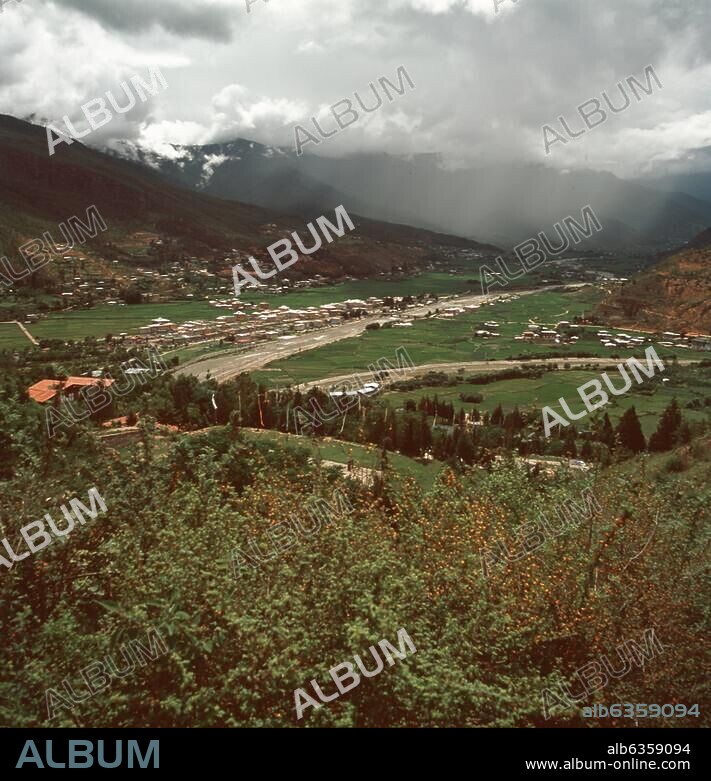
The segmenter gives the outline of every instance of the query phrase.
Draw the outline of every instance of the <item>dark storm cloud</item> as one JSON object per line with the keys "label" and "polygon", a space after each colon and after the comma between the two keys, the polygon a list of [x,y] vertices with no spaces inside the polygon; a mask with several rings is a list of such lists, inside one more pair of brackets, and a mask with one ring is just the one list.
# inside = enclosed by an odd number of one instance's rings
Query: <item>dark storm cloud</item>
{"label": "dark storm cloud", "polygon": [[[315,116],[331,127],[328,106],[368,90],[368,84],[404,65],[417,86],[402,99],[361,120],[318,147],[318,154],[339,155],[362,151],[384,151],[399,154],[429,152],[441,154],[450,162],[527,161],[565,169],[592,167],[631,175],[669,163],[693,166],[706,159],[693,152],[711,144],[711,46],[711,2],[703,0],[506,0],[495,14],[494,0],[273,0],[253,3],[248,14],[245,0],[54,0],[8,6],[0,30],[0,110],[20,116],[74,117],[83,103],[113,88],[131,72],[143,72],[150,64],[162,66],[170,87],[141,112],[114,122],[105,131],[157,147],[246,137],[268,144],[294,146],[294,126]],[[554,154],[545,156],[542,127],[564,115],[575,128],[577,107],[633,76],[639,79],[650,64],[665,87],[573,142],[556,145]]]}
{"label": "dark storm cloud", "polygon": [[232,36],[232,26],[238,7],[237,2],[198,3],[193,0],[52,0],[56,5],[76,10],[95,20],[106,28],[122,32],[140,33],[159,27],[169,33],[183,37],[190,37],[220,41],[229,41]]}

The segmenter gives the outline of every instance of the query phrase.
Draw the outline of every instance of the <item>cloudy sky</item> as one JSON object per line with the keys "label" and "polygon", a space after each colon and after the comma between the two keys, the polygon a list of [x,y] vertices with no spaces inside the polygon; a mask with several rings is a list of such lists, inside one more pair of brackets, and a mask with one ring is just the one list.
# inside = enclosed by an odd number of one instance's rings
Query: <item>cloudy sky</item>
{"label": "cloudy sky", "polygon": [[[368,85],[384,75],[394,81],[398,66],[404,66],[416,87],[312,150],[321,155],[340,155],[366,150],[402,154],[437,152],[451,166],[504,161],[536,161],[562,169],[596,167],[625,177],[665,171],[711,169],[711,4],[705,0],[279,0],[243,0],[0,0],[0,112],[23,118],[60,122],[65,113],[81,127],[81,105],[111,90],[119,98],[121,81],[157,65],[165,76],[169,88],[92,134],[87,143],[106,143],[126,138],[165,152],[169,143],[204,143],[240,137],[294,147],[294,126],[316,115],[329,130],[329,106],[358,92],[368,102]],[[640,80],[650,64],[664,86],[574,142],[554,144],[546,156],[542,127],[564,116],[575,132],[582,126],[575,107],[606,92],[620,105],[616,84],[634,75]]]}

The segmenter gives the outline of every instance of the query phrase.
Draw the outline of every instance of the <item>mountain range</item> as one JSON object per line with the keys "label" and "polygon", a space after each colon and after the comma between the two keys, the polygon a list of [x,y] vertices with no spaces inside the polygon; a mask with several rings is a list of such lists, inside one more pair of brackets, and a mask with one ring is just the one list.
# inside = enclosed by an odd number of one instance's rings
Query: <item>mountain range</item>
{"label": "mountain range", "polygon": [[310,217],[342,203],[360,215],[503,245],[511,245],[549,229],[565,217],[579,215],[584,206],[591,205],[605,229],[590,241],[598,248],[651,251],[680,246],[711,224],[711,176],[701,175],[708,187],[697,180],[693,195],[676,191],[666,179],[660,189],[640,181],[625,181],[607,172],[581,171],[561,172],[538,165],[489,166],[476,169],[450,169],[435,155],[400,157],[383,154],[362,154],[337,159],[305,153],[299,157],[291,150],[238,139],[226,143],[197,146],[170,145],[162,155],[125,141],[113,147],[114,153],[159,172],[177,184],[223,198]]}
{"label": "mountain range", "polygon": [[[665,193],[636,182],[625,182],[609,174],[586,172],[558,173],[537,167],[455,171],[444,169],[436,157],[399,158],[385,155],[364,155],[340,160],[303,155],[245,140],[200,147],[173,147],[163,156],[125,143],[108,153],[81,144],[61,145],[54,156],[48,157],[45,129],[11,117],[0,116],[0,254],[11,254],[19,244],[75,214],[83,215],[90,204],[96,205],[109,226],[110,241],[121,250],[121,238],[137,231],[153,231],[176,241],[176,258],[192,255],[213,260],[216,273],[230,273],[224,259],[234,250],[264,258],[268,245],[296,230],[305,236],[306,222],[345,204],[357,227],[355,232],[321,249],[299,273],[335,278],[415,271],[451,250],[467,248],[492,256],[498,248],[469,238],[479,226],[482,234],[512,242],[546,229],[590,202],[603,225],[602,235],[607,249],[633,248],[656,258],[654,264],[603,303],[604,315],[625,325],[711,330],[709,314],[711,253],[711,204],[675,190]],[[702,174],[692,180],[700,187]]]}
{"label": "mountain range", "polygon": [[[275,207],[271,210],[218,197],[204,188],[185,187],[149,167],[93,149],[77,141],[71,145],[61,144],[51,158],[48,154],[45,128],[11,117],[0,115],[0,254],[14,254],[22,242],[56,226],[72,215],[83,216],[90,205],[96,205],[108,226],[110,240],[121,248],[122,238],[135,231],[153,231],[178,242],[179,254],[208,257],[219,263],[232,249],[264,258],[267,246],[295,231],[306,239],[308,232],[303,216]],[[401,268],[416,269],[442,254],[436,248],[451,247],[495,251],[474,241],[402,225],[388,224],[358,216],[350,203],[346,205],[357,231],[324,247],[309,259],[309,272],[337,278],[346,274],[365,276]]]}

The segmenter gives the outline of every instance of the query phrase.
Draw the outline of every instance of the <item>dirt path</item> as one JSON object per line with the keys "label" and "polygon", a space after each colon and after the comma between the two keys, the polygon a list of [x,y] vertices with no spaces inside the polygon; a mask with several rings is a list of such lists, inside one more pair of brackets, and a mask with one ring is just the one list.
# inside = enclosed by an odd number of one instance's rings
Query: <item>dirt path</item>
{"label": "dirt path", "polygon": [[18,326],[23,333],[31,342],[34,346],[39,346],[39,342],[35,339],[22,323],[18,321],[2,321],[0,324],[14,324]]}
{"label": "dirt path", "polygon": [[22,323],[15,321],[19,327],[27,337],[35,346],[39,346],[39,342],[35,339]]}
{"label": "dirt path", "polygon": [[[552,366],[556,365],[569,364],[571,368],[583,365],[592,365],[601,367],[610,366],[615,366],[620,363],[622,359],[613,359],[609,357],[587,358],[566,357],[562,358],[533,358],[529,360],[507,360],[437,363],[398,368],[396,378],[381,382],[386,386],[391,382],[417,377],[431,371],[440,371],[453,374],[462,367],[465,371],[484,372],[496,372],[521,366],[540,365]],[[329,377],[301,384],[297,387],[302,390],[314,387],[338,386],[358,378],[366,382],[373,379],[367,371],[349,373],[348,374]],[[678,365],[689,365],[699,362],[692,360],[679,360]]]}

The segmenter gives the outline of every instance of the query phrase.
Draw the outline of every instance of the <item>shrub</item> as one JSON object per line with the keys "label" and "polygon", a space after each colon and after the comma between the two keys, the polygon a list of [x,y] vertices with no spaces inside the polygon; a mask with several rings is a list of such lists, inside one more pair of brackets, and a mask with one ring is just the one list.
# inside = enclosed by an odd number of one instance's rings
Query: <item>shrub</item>
{"label": "shrub", "polygon": [[460,393],[459,397],[461,401],[467,403],[478,404],[482,403],[484,398],[482,394],[472,394]]}
{"label": "shrub", "polygon": [[680,473],[686,471],[689,467],[688,459],[680,454],[675,454],[667,460],[664,469],[670,473]]}

